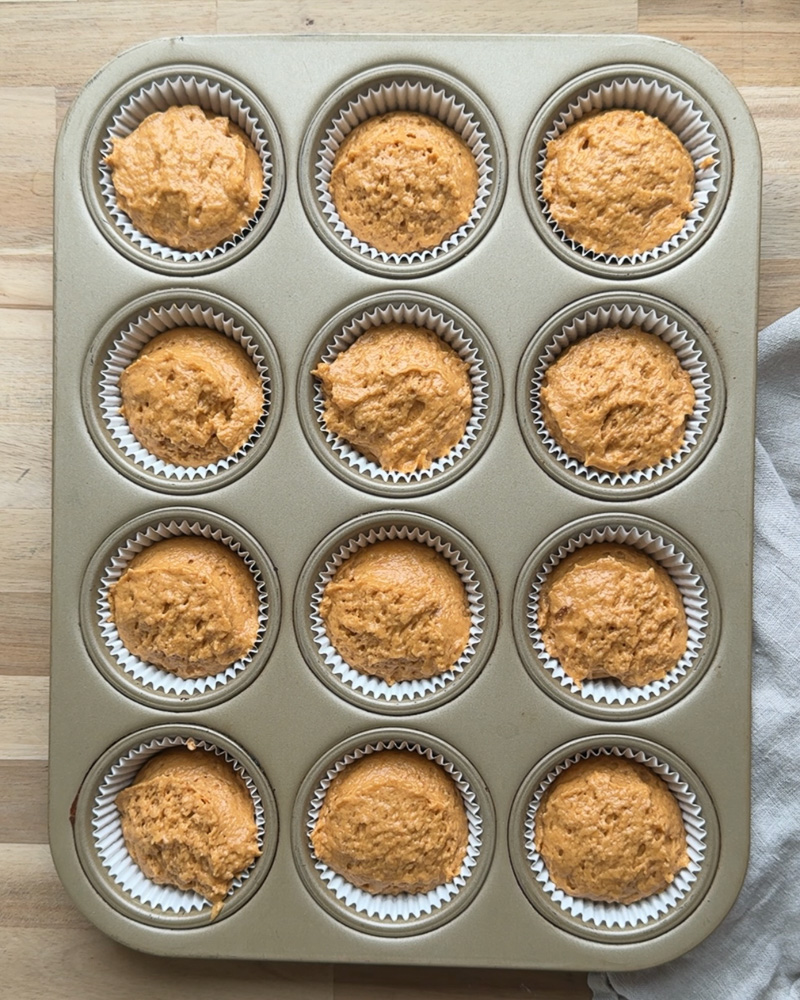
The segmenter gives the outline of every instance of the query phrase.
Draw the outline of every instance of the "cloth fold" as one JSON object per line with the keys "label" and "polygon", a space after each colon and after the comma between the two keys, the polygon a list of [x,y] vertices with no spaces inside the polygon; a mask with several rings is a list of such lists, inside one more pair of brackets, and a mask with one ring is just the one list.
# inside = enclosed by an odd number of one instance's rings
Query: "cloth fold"
{"label": "cloth fold", "polygon": [[751,848],[749,865],[743,888],[730,913],[709,937],[685,955],[655,968],[623,973],[591,973],[587,979],[595,1000],[675,1000],[689,996],[693,1000],[800,1000],[800,696],[798,692],[800,624],[800,308],[765,329],[759,336],[757,421],[756,428],[753,643]]}

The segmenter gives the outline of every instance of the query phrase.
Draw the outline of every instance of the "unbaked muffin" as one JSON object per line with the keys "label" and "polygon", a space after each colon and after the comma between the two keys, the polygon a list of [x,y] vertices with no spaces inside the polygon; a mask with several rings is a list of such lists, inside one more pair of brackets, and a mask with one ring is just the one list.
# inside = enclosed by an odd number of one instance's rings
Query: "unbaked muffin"
{"label": "unbaked muffin", "polygon": [[542,586],[539,600],[538,623],[546,650],[578,686],[587,678],[612,677],[627,686],[642,686],[663,677],[675,667],[687,648],[688,627],[682,598],[669,573],[647,554],[631,546],[611,543],[595,543],[578,549],[559,562],[547,576]]}
{"label": "unbaked muffin", "polygon": [[171,106],[148,116],[126,137],[112,139],[112,151],[106,158],[119,205],[140,232],[166,246],[188,252],[208,250],[241,231],[253,216],[261,199],[264,183],[261,159],[246,134],[227,117],[212,114],[195,105]]}
{"label": "unbaked muffin", "polygon": [[463,798],[454,781],[443,767],[414,751],[384,750],[368,754],[349,764],[334,778],[327,792],[311,836],[314,852],[319,859],[354,885],[372,894],[424,893],[450,881],[460,872],[468,844],[468,823]]}
{"label": "unbaked muffin", "polygon": [[680,231],[694,206],[695,169],[691,156],[676,135],[657,118],[636,110],[615,109],[584,116],[547,144],[542,180],[542,194],[553,218],[568,237],[587,249],[602,254],[625,256],[645,252],[662,244]]}
{"label": "unbaked muffin", "polygon": [[345,662],[354,669],[380,678],[390,685],[398,681],[428,678],[452,668],[465,650],[469,640],[471,621],[466,589],[458,573],[444,557],[424,543],[395,538],[366,545],[345,560],[325,587],[319,608],[330,642]]}
{"label": "unbaked muffin", "polygon": [[184,678],[202,677],[218,673],[250,652],[257,638],[259,623],[259,600],[256,582],[243,559],[221,542],[192,535],[164,539],[147,547],[133,557],[118,580],[109,589],[110,616],[126,649],[139,658]]}
{"label": "unbaked muffin", "polygon": [[150,758],[138,772],[132,784],[121,790],[116,797],[124,841],[131,858],[152,882],[197,892],[213,904],[212,917],[217,914],[235,878],[247,869],[260,854],[253,799],[243,779],[225,759],[210,751],[191,749],[188,745],[164,750]]}
{"label": "unbaked muffin", "polygon": [[134,436],[145,449],[161,460],[185,467],[207,466],[236,453],[250,438],[263,412],[264,398],[260,375],[246,351],[232,339],[212,329],[199,327],[183,327],[169,330],[156,336],[145,345],[138,356],[120,375],[119,386],[122,404],[120,410]]}
{"label": "unbaked muffin", "polygon": [[347,135],[335,154],[329,185],[330,193],[338,215],[356,238],[387,254],[404,254],[435,247],[460,228],[470,218],[478,190],[478,169],[473,155],[464,140],[452,129],[434,117],[411,111],[395,111],[363,121]]}
{"label": "unbaked muffin", "polygon": [[681,365],[673,349],[662,339],[637,327],[623,328],[616,326],[597,332],[577,341],[565,350],[546,370],[540,393],[544,423],[549,433],[567,455],[589,466],[617,474],[654,466],[674,455],[683,445],[687,420],[694,411],[695,394],[690,375]]}
{"label": "unbaked muffin", "polygon": [[411,324],[389,323],[368,330],[330,363],[320,363],[312,374],[320,379],[324,398],[324,423],[328,431],[343,438],[366,457],[388,471],[410,472],[428,468],[434,461],[446,455],[463,438],[472,410],[472,392],[468,364],[434,332]]}
{"label": "unbaked muffin", "polygon": [[535,816],[534,846],[545,862],[550,879],[560,889],[574,897],[628,904],[659,892],[668,887],[678,872],[689,864],[686,834],[678,802],[663,779],[648,766],[618,756],[605,754],[576,761],[555,778],[544,795]]}

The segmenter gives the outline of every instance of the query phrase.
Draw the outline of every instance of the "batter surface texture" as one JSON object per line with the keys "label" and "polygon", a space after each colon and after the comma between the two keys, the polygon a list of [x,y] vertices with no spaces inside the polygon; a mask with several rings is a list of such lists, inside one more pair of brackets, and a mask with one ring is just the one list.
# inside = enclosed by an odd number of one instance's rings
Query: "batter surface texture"
{"label": "batter surface texture", "polygon": [[625,256],[645,252],[662,244],[680,231],[693,207],[695,171],[691,156],[674,133],[658,119],[641,111],[616,109],[585,116],[548,142],[542,180],[542,193],[553,218],[568,237],[587,249],[602,254]]}
{"label": "batter surface texture", "polygon": [[588,466],[615,473],[622,473],[654,466],[675,454],[683,444],[687,419],[694,411],[695,393],[689,373],[682,367],[673,349],[660,338],[636,328],[611,327],[574,342],[547,368],[541,390],[542,415],[548,432],[567,454]]}
{"label": "batter surface texture", "polygon": [[252,574],[243,560],[222,543],[194,536],[179,536],[154,543],[135,555],[109,593],[111,617],[127,650],[145,661],[185,678],[200,677],[218,673],[251,651],[257,638],[259,621],[258,590]]}
{"label": "batter surface texture", "polygon": [[628,904],[662,891],[673,881],[676,874],[689,864],[686,835],[679,804],[664,780],[647,765],[612,755],[602,755],[577,761],[556,777],[544,795],[536,814],[534,844],[544,860],[551,879],[556,886],[574,897]]}
{"label": "batter surface texture", "polygon": [[427,544],[396,539],[373,543],[359,549],[342,564],[324,590],[319,609],[331,643],[345,662],[356,670],[379,677],[391,685],[398,681],[430,677],[452,668],[467,646],[471,624],[467,595],[462,580],[449,562]]}
{"label": "batter surface texture", "polygon": [[146,344],[138,356],[120,375],[121,411],[137,441],[152,454],[166,462],[185,467],[196,467],[209,465],[234,454],[246,443],[260,419],[264,406],[263,392],[259,373],[244,348],[228,337],[209,328],[174,328],[158,335]]}
{"label": "batter surface texture", "polygon": [[433,461],[446,455],[463,438],[472,410],[472,392],[468,364],[434,332],[409,324],[390,323],[369,329],[330,363],[321,363],[312,373],[321,380],[325,401],[324,422],[328,431],[345,439],[366,457],[388,470],[411,472],[430,467]]}
{"label": "batter surface texture", "polygon": [[253,800],[243,780],[229,763],[215,753],[186,746],[167,749],[150,758],[142,767],[131,785],[121,790],[116,797],[125,844],[131,857],[145,875],[155,883],[197,892],[215,905],[211,917],[216,915],[235,878],[250,866],[260,854]]}
{"label": "batter surface texture", "polygon": [[436,247],[470,218],[478,190],[478,171],[474,157],[463,139],[453,130],[434,117],[410,111],[396,111],[367,119],[347,135],[335,154],[329,185],[330,193],[338,215],[356,238],[387,254],[402,254]]}
{"label": "batter surface texture", "polygon": [[463,799],[454,781],[440,765],[413,751],[385,750],[371,753],[346,766],[334,779],[326,795],[311,837],[313,848],[318,858],[357,887],[374,894],[423,893],[452,880],[460,871],[468,843],[468,823]]}
{"label": "batter surface texture", "polygon": [[587,678],[611,677],[628,686],[642,686],[661,678],[674,668],[687,649],[688,628],[681,595],[668,572],[647,554],[631,546],[608,543],[598,543],[582,547],[560,561],[547,577],[541,589],[538,622],[546,650],[578,685]]}
{"label": "batter surface texture", "polygon": [[189,252],[211,249],[240,231],[254,215],[262,195],[264,179],[260,157],[245,133],[226,117],[214,115],[194,105],[172,107],[148,116],[128,136],[112,139],[113,150],[105,159],[110,167],[118,204],[140,232],[168,247]]}

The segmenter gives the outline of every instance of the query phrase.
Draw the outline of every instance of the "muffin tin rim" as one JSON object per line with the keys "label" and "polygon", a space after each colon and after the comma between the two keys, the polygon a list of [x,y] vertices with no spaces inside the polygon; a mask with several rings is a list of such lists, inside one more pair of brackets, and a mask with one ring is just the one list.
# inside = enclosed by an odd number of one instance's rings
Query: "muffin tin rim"
{"label": "muffin tin rim", "polygon": [[[456,75],[428,64],[402,61],[373,64],[338,82],[322,101],[304,129],[297,161],[297,176],[300,198],[306,218],[313,231],[328,249],[345,262],[369,274],[401,280],[409,280],[437,272],[460,259],[477,245],[495,222],[505,199],[508,178],[507,153],[503,133],[490,108],[477,92]],[[372,258],[349,247],[333,230],[322,212],[316,190],[315,165],[327,125],[346,104],[348,100],[367,90],[370,84],[377,85],[402,78],[432,84],[463,101],[466,108],[474,113],[484,132],[493,160],[493,172],[487,203],[473,229],[460,240],[457,245],[435,257],[414,262],[395,263]]]}
{"label": "muffin tin rim", "polygon": [[[355,516],[341,523],[325,535],[313,548],[304,561],[295,586],[292,615],[295,638],[306,665],[318,680],[342,701],[382,716],[403,717],[435,709],[461,695],[484,670],[492,654],[498,633],[499,602],[495,580],[488,563],[468,537],[443,520],[415,510],[385,509]],[[467,559],[479,582],[484,605],[483,631],[474,654],[461,672],[437,691],[415,698],[400,700],[379,699],[356,690],[335,675],[322,658],[311,632],[310,607],[314,588],[326,561],[337,547],[356,535],[382,527],[417,527],[451,543]]]}
{"label": "muffin tin rim", "polygon": [[[716,585],[707,563],[695,546],[679,532],[664,523],[643,515],[610,511],[586,515],[562,525],[543,539],[528,556],[517,574],[512,597],[512,629],[517,652],[528,675],[544,694],[572,712],[594,719],[620,722],[653,716],[670,709],[702,681],[714,661],[722,627],[722,613]],[[560,545],[595,527],[635,527],[671,544],[686,557],[702,582],[707,606],[706,636],[696,658],[682,678],[664,692],[625,704],[598,702],[573,693],[549,673],[539,659],[533,646],[528,629],[528,600],[534,575]]]}
{"label": "muffin tin rim", "polygon": [[[600,732],[570,740],[553,748],[530,769],[517,789],[509,812],[508,831],[508,847],[515,879],[528,900],[543,917],[562,930],[590,941],[611,945],[622,945],[653,940],[670,931],[692,914],[707,895],[715,880],[720,860],[720,825],[713,799],[695,769],[682,757],[663,744],[634,734]],[[613,747],[641,752],[667,765],[683,779],[697,799],[705,823],[706,851],[696,878],[683,898],[663,915],[639,927],[617,928],[602,928],[591,925],[567,913],[554,903],[536,880],[528,860],[524,826],[528,808],[536,790],[549,772],[558,765],[576,755],[588,750],[609,750]]]}
{"label": "muffin tin rim", "polygon": [[[432,493],[449,485],[473,467],[489,446],[499,424],[505,393],[500,365],[491,342],[480,326],[464,311],[440,296],[419,290],[400,288],[371,294],[353,301],[338,311],[317,330],[304,351],[298,372],[296,387],[298,417],[307,442],[319,460],[339,478],[364,492],[396,499]],[[325,348],[343,327],[362,313],[396,304],[419,305],[455,322],[472,342],[484,366],[487,379],[486,415],[474,440],[465,453],[440,472],[407,482],[391,482],[376,479],[359,471],[337,455],[325,440],[325,434],[314,412],[314,387],[316,379],[312,374]]]}
{"label": "muffin tin rim", "polygon": [[[96,228],[114,249],[136,265],[161,275],[186,276],[204,275],[225,267],[249,253],[263,238],[271,228],[280,210],[286,190],[286,167],[282,139],[274,119],[266,105],[253,89],[226,71],[205,63],[178,62],[162,64],[150,70],[140,71],[115,88],[99,108],[88,131],[81,160],[80,183],[83,199]],[[204,259],[194,261],[166,260],[141,248],[121,231],[107,211],[99,186],[98,164],[100,147],[115,113],[129,99],[143,87],[172,77],[191,77],[219,82],[235,96],[241,96],[251,109],[264,131],[272,163],[270,188],[263,211],[252,227],[233,247]]]}
{"label": "muffin tin rim", "polygon": [[[214,925],[250,902],[264,884],[274,861],[280,836],[278,807],[269,780],[257,760],[240,744],[222,733],[202,724],[184,723],[176,719],[174,723],[157,724],[135,730],[118,739],[94,759],[82,778],[74,799],[74,819],[71,832],[82,871],[101,899],[124,917],[149,927],[179,931]],[[225,900],[221,910],[213,921],[209,921],[210,911],[206,906],[192,914],[179,914],[162,912],[137,900],[114,880],[105,867],[96,849],[92,829],[92,814],[98,789],[113,766],[126,753],[140,750],[147,743],[170,737],[201,741],[220,748],[241,764],[256,787],[264,810],[264,842],[262,854],[254,861],[250,874],[241,887],[233,891]]]}
{"label": "muffin tin rim", "polygon": [[[411,728],[388,726],[353,733],[320,755],[306,772],[296,794],[292,811],[291,843],[294,866],[306,890],[328,915],[356,931],[387,939],[407,939],[439,928],[459,916],[472,902],[485,882],[497,847],[496,814],[490,791],[476,767],[464,754],[439,736]],[[348,753],[375,743],[406,742],[434,752],[456,767],[476,796],[482,821],[482,839],[476,862],[464,886],[442,905],[424,916],[409,918],[402,922],[363,915],[337,899],[320,877],[307,842],[306,826],[310,803],[322,777],[337,761]]]}
{"label": "muffin tin rim", "polygon": [[[229,518],[210,509],[186,507],[168,507],[150,510],[126,521],[110,532],[96,548],[84,571],[81,581],[79,617],[83,645],[99,675],[133,701],[151,708],[179,712],[200,711],[220,704],[238,695],[261,675],[271,657],[281,625],[282,599],[278,574],[266,550],[251,533]],[[100,632],[97,616],[97,599],[100,580],[111,559],[121,546],[141,532],[160,523],[189,521],[221,530],[243,544],[254,561],[263,579],[268,601],[267,625],[263,636],[250,662],[232,678],[205,692],[181,696],[153,689],[129,675],[112,656]]]}
{"label": "muffin tin rim", "polygon": [[[154,290],[131,300],[112,314],[99,328],[87,350],[81,376],[80,399],[84,420],[94,444],[108,463],[133,483],[168,495],[192,496],[213,491],[236,480],[264,457],[274,441],[285,406],[284,377],[279,355],[266,329],[247,311],[229,299],[200,287],[169,287]],[[172,306],[195,305],[221,312],[242,327],[253,339],[263,355],[270,379],[270,394],[264,426],[246,453],[227,468],[201,477],[170,478],[144,468],[125,454],[110,432],[99,403],[99,379],[110,350],[123,329],[151,310]]]}

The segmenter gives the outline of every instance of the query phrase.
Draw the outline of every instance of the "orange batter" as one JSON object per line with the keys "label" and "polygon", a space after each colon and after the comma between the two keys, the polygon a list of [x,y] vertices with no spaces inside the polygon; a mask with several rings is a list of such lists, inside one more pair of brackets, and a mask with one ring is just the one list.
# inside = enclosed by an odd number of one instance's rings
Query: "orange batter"
{"label": "orange batter", "polygon": [[413,751],[386,750],[371,753],[348,765],[331,783],[311,837],[314,850],[318,858],[353,884],[368,892],[389,894],[426,892],[453,879],[459,872],[467,850],[468,826],[463,799],[453,780],[441,766]]}

